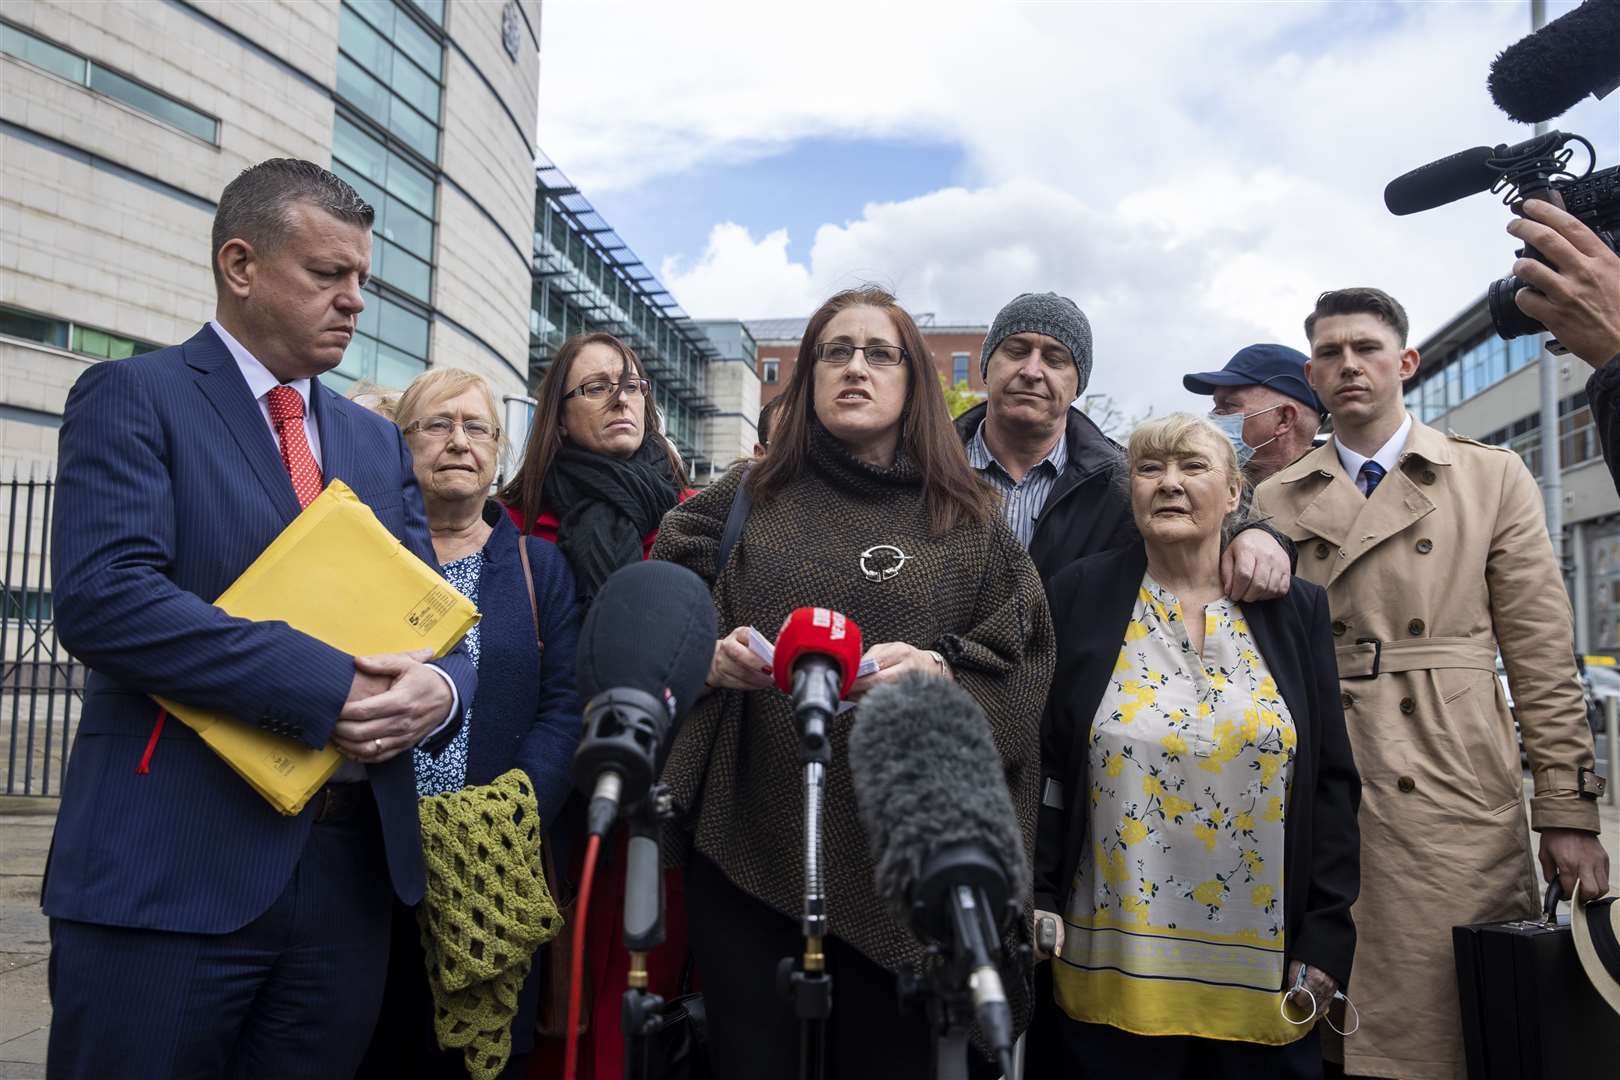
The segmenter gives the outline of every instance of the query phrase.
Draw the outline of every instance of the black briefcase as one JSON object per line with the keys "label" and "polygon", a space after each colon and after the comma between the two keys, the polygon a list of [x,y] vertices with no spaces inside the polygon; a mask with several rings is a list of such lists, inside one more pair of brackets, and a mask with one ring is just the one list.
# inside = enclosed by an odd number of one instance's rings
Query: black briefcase
{"label": "black briefcase", "polygon": [[1453,936],[1469,1080],[1568,1080],[1572,1077],[1610,1075],[1620,1059],[1620,1019],[1590,984],[1577,955],[1568,918],[1555,915],[1562,892],[1555,881],[1548,889],[1544,919],[1454,927]]}

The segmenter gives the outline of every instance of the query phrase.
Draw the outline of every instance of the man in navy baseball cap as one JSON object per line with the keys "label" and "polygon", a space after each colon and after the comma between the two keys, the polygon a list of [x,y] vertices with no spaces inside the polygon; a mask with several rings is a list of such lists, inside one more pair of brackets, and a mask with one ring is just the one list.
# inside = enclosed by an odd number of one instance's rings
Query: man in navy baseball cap
{"label": "man in navy baseball cap", "polygon": [[1321,404],[1303,374],[1307,356],[1280,344],[1254,344],[1239,350],[1221,370],[1184,375],[1184,388],[1194,393],[1214,396],[1214,408],[1209,418],[1226,432],[1251,485],[1256,485],[1310,449],[1321,422]]}

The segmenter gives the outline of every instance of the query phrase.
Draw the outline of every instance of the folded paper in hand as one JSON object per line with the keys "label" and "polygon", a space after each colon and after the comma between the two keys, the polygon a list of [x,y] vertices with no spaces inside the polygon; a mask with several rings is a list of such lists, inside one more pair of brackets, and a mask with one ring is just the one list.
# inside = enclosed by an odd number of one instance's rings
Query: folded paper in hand
{"label": "folded paper in hand", "polygon": [[[214,603],[227,614],[255,621],[280,621],[348,654],[367,655],[432,649],[435,658],[447,654],[480,617],[475,607],[433,568],[405,548],[345,483],[334,479]],[[184,722],[282,814],[296,815],[343,760],[332,745],[316,750],[233,717],[156,698],[169,713]]]}

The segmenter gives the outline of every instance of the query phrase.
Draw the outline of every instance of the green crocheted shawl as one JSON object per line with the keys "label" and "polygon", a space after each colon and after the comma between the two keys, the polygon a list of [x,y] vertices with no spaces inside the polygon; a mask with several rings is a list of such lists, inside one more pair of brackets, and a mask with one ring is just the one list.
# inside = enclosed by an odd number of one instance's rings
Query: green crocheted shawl
{"label": "green crocheted shawl", "polygon": [[511,1051],[511,1029],[519,995],[537,948],[560,932],[563,921],[544,880],[540,852],[540,824],[534,792],[527,775],[515,767],[489,784],[420,799],[419,812],[427,877],[426,893],[418,911],[427,970],[435,1006],[434,1026],[440,1047],[461,1049],[469,1075],[477,1080],[494,1080],[505,1066]]}

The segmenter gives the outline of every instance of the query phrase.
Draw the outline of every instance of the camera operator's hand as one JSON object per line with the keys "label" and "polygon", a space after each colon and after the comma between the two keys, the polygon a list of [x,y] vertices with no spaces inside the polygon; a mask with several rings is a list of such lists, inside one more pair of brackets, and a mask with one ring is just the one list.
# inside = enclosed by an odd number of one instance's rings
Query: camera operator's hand
{"label": "camera operator's hand", "polygon": [[1594,368],[1601,368],[1620,353],[1620,259],[1578,218],[1543,200],[1527,200],[1523,205],[1524,218],[1515,218],[1506,231],[1541,252],[1553,265],[1524,257],[1515,262],[1511,271],[1533,288],[1520,290],[1515,299],[1522,311],[1544,324],[1566,348]]}

